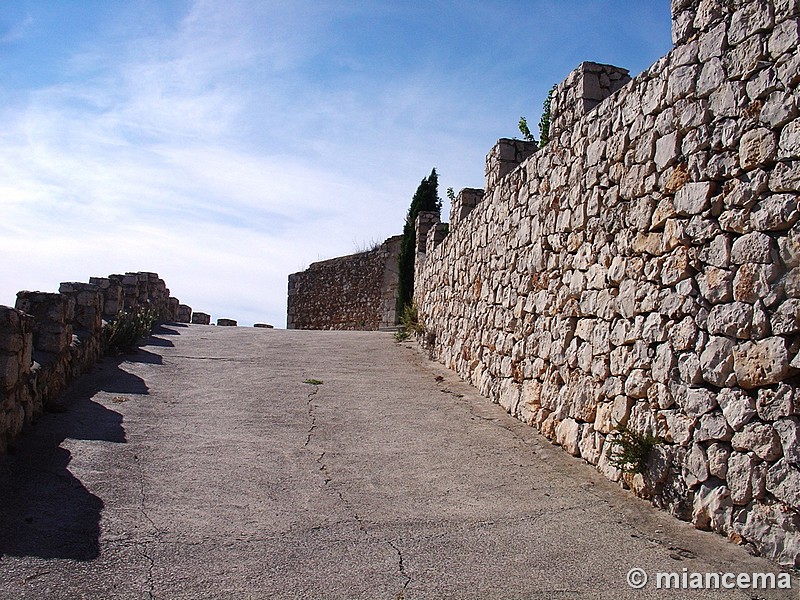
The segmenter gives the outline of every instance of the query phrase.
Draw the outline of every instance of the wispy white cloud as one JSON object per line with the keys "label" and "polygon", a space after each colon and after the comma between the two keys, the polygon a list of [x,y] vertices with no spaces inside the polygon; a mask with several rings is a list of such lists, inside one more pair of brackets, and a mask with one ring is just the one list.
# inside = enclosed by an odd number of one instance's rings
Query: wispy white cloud
{"label": "wispy white cloud", "polygon": [[[0,252],[5,257],[0,287],[0,303],[13,303],[18,288],[55,289],[59,282],[126,270],[157,270],[180,299],[217,316],[285,324],[286,275],[322,258],[352,252],[356,244],[398,233],[415,186],[436,165],[443,187],[482,186],[483,157],[497,137],[513,135],[517,119],[552,82],[547,60],[524,55],[547,47],[547,36],[512,39],[499,37],[503,24],[522,32],[525,24],[501,3],[493,7],[353,2],[222,2],[207,0],[192,3],[184,14],[158,20],[149,12],[139,20],[131,4],[105,22],[99,35],[80,39],[66,56],[60,73],[21,91],[0,88],[8,100],[0,110],[0,210]],[[529,69],[537,64],[546,76],[537,78]],[[21,31],[30,26],[24,18],[16,27]]]}

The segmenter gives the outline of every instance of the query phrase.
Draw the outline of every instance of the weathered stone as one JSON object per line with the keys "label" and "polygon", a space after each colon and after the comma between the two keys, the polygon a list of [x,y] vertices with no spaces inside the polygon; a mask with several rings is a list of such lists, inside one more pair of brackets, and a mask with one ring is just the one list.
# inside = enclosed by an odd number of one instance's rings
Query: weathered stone
{"label": "weathered stone", "polygon": [[794,395],[794,389],[789,385],[785,383],[781,383],[775,389],[767,388],[760,388],[757,393],[756,407],[759,418],[765,421],[774,421],[792,415],[794,411],[793,399]]}
{"label": "weathered stone", "polygon": [[734,431],[740,431],[756,414],[756,404],[754,399],[741,390],[731,389],[723,389],[717,395],[717,400],[721,409],[725,419]]}
{"label": "weathered stone", "polygon": [[681,393],[676,395],[676,400],[688,416],[698,417],[711,411],[718,405],[714,393],[709,390],[702,388],[684,388]]}
{"label": "weathered stone", "polygon": [[206,325],[210,324],[211,316],[205,313],[199,312],[193,312],[191,319],[191,324],[197,324]]}
{"label": "weathered stone", "polygon": [[769,295],[771,288],[771,284],[774,280],[777,274],[776,270],[772,264],[757,264],[750,263],[743,264],[739,267],[733,280],[732,292],[734,300],[751,303],[755,303]]}
{"label": "weathered stone", "polygon": [[796,509],[800,507],[800,469],[788,463],[785,459],[781,459],[769,468],[766,479],[766,489],[779,500],[789,506]]}
{"label": "weathered stone", "polygon": [[[718,304],[712,307],[707,320],[707,329],[710,334],[727,336],[742,339],[746,339],[750,337],[750,331],[752,323],[753,311],[753,307],[749,304],[741,302],[736,302],[728,304]],[[730,344],[726,349],[729,354],[733,344]]]}
{"label": "weathered stone", "polygon": [[800,21],[797,19],[789,19],[777,24],[774,30],[768,40],[768,49],[770,54],[776,58],[785,53],[797,49],[800,36]]}
{"label": "weathered stone", "polygon": [[731,439],[733,432],[722,413],[717,410],[713,411],[700,417],[696,426],[694,434],[694,440],[698,442],[717,441],[727,441]]}
{"label": "weathered stone", "polygon": [[734,449],[743,452],[751,451],[763,460],[770,461],[777,460],[782,454],[782,448],[780,439],[773,427],[767,424],[761,423],[756,421],[752,421],[743,427],[741,431],[735,433],[731,439],[731,444]]}
{"label": "weathered stone", "polygon": [[745,342],[738,345],[734,348],[734,371],[738,384],[745,389],[749,389],[778,383],[788,376],[792,369],[789,365],[789,355],[785,339],[781,337],[771,337],[757,342]]}
{"label": "weathered stone", "polygon": [[796,417],[788,417],[777,420],[772,424],[780,439],[783,451],[784,459],[788,462],[800,467],[800,420]]}
{"label": "weathered stone", "polygon": [[760,114],[760,120],[772,128],[778,128],[797,117],[798,111],[795,101],[792,95],[781,91],[775,91],[767,98],[762,107]]}
{"label": "weathered stone", "polygon": [[731,271],[714,267],[707,267],[703,272],[697,275],[696,279],[700,293],[709,303],[714,304],[733,301],[733,285],[734,275]]}
{"label": "weathered stone", "polygon": [[719,387],[729,387],[735,385],[736,381],[734,373],[734,362],[732,352],[734,345],[733,341],[725,337],[711,337],[705,347],[699,358],[699,365],[702,372],[702,378],[706,381]]}
{"label": "weathered stone", "polygon": [[594,430],[591,424],[584,424],[581,429],[581,438],[579,444],[580,456],[590,464],[596,465],[599,461],[604,443],[604,436]]}
{"label": "weathered stone", "polygon": [[747,171],[769,164],[776,157],[776,140],[774,135],[771,130],[764,128],[758,128],[747,132],[742,136],[739,147],[740,165],[743,169]]}
{"label": "weathered stone", "polygon": [[556,442],[563,447],[566,451],[574,456],[580,456],[580,450],[579,445],[581,430],[581,426],[573,419],[568,417],[562,421],[556,428]]}
{"label": "weathered stone", "polygon": [[663,418],[666,425],[666,430],[664,434],[665,441],[679,445],[688,445],[692,438],[696,419],[689,417],[677,410],[663,410],[658,414]]}
{"label": "weathered stone", "polygon": [[728,39],[730,44],[739,44],[756,32],[764,31],[770,29],[774,22],[774,17],[773,8],[770,3],[764,0],[750,0],[749,2],[742,4],[740,8],[733,13],[728,31]]}
{"label": "weathered stone", "polygon": [[782,557],[780,562],[786,566],[793,567],[800,562],[800,530],[798,526],[796,513],[790,513],[777,503],[767,504],[756,503],[746,510],[738,511],[733,524],[733,530],[745,540],[758,545],[768,556]]}
{"label": "weathered stone", "polygon": [[[681,382],[688,385],[697,385],[702,383],[703,379],[703,374],[702,365],[699,357],[694,352],[688,352],[678,355],[677,366],[678,372]],[[715,355],[708,357],[713,369],[723,370],[726,368],[730,369],[731,365],[722,364]]]}
{"label": "weathered stone", "polygon": [[800,119],[796,119],[785,125],[781,133],[779,143],[778,157],[783,159],[790,158],[800,158]]}
{"label": "weathered stone", "polygon": [[800,164],[796,161],[778,162],[770,173],[769,188],[771,192],[796,192],[800,191]]}
{"label": "weathered stone", "polygon": [[754,229],[760,231],[777,231],[790,229],[800,218],[800,209],[798,205],[798,196],[790,194],[775,194],[761,201],[755,206],[751,215],[751,224]]}
{"label": "weathered stone", "polygon": [[709,474],[714,477],[725,479],[727,475],[728,465],[728,459],[731,453],[730,447],[724,443],[714,442],[708,446],[707,451]]}
{"label": "weathered stone", "polygon": [[733,507],[729,489],[717,480],[710,480],[701,485],[694,497],[694,505],[692,515],[692,523],[696,528],[706,530],[710,529],[719,533],[726,533],[730,528]]}
{"label": "weathered stone", "polygon": [[689,183],[684,186],[675,193],[674,204],[676,213],[680,215],[687,216],[701,213],[710,206],[709,200],[714,188],[712,182],[701,182],[699,183]]}
{"label": "weathered stone", "polygon": [[721,268],[726,268],[730,266],[731,245],[729,236],[722,234],[716,236],[713,240],[702,248],[699,254],[699,259],[710,265]]}
{"label": "weathered stone", "polygon": [[698,329],[694,319],[688,315],[679,322],[671,327],[668,338],[672,346],[675,351],[681,351],[688,350],[695,347]]}
{"label": "weathered stone", "polygon": [[733,242],[731,250],[731,261],[736,264],[755,263],[770,263],[772,259],[773,240],[767,235],[760,232],[754,232],[740,237]]}
{"label": "weathered stone", "polygon": [[727,467],[727,483],[731,493],[731,499],[734,504],[739,505],[747,505],[753,498],[752,479],[754,467],[756,463],[754,459],[748,454],[737,452],[733,452],[728,459]]}
{"label": "weathered stone", "polygon": [[708,460],[705,449],[699,444],[695,443],[691,447],[687,455],[685,464],[686,470],[684,477],[689,486],[694,486],[707,480],[709,476],[708,465]]}
{"label": "weathered stone", "polygon": [[800,332],[800,299],[792,298],[782,303],[772,317],[771,322],[771,328],[774,335],[790,335]]}

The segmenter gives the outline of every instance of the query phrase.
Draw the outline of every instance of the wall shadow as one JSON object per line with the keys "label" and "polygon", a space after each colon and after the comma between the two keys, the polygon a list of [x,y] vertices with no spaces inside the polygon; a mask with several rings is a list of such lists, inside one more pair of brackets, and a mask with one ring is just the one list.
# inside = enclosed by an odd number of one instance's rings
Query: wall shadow
{"label": "wall shadow", "polygon": [[[46,413],[33,424],[25,428],[5,456],[0,456],[0,558],[4,555],[70,559],[81,561],[93,560],[99,556],[100,514],[104,506],[103,500],[89,491],[69,470],[72,454],[60,445],[67,439],[92,440],[126,444],[126,435],[121,414],[91,400],[100,391],[123,394],[148,395],[148,388],[144,380],[122,369],[121,364],[139,355],[103,358],[91,372],[75,380],[58,399],[59,413]],[[145,356],[156,356],[141,350]]]}

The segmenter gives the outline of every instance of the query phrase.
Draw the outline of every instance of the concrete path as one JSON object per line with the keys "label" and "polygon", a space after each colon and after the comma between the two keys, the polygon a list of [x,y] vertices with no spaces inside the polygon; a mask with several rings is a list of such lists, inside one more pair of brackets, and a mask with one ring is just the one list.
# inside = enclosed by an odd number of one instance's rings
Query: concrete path
{"label": "concrete path", "polygon": [[[653,582],[640,592],[627,586],[626,573],[637,566],[654,578],[655,572],[759,572],[776,568],[713,534],[701,533],[655,510],[548,443],[407,343],[398,345],[388,333],[312,332],[172,325],[162,329],[141,352],[124,360],[106,360],[72,387],[63,400],[66,412],[46,415],[22,437],[0,466],[0,599],[120,598],[169,600],[210,598],[419,599],[657,598],[716,597],[720,594],[655,589]],[[726,592],[726,598],[799,598],[797,579],[791,592]]]}

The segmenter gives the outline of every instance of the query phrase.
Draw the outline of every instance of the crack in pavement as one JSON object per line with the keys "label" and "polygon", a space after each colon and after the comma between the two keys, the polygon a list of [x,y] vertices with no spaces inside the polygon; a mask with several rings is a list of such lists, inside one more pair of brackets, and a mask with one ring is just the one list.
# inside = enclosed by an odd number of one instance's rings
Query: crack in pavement
{"label": "crack in pavement", "polygon": [[401,576],[405,578],[405,581],[401,590],[396,596],[396,600],[403,600],[405,596],[405,592],[407,588],[412,581],[412,579],[405,571],[404,559],[402,551],[396,544],[389,540],[385,540],[387,544],[395,550],[398,556],[398,569]]}
{"label": "crack in pavement", "polygon": [[307,413],[310,420],[310,425],[308,430],[306,439],[303,445],[303,448],[307,448],[311,441],[313,433],[316,428],[316,415],[314,411],[313,398],[318,393],[318,387],[314,386],[307,396]]}
{"label": "crack in pavement", "polygon": [[[401,577],[405,579],[402,588],[395,598],[398,600],[403,600],[407,588],[413,580],[405,571],[404,557],[400,548],[390,540],[381,538],[374,535],[369,531],[364,521],[349,501],[345,497],[341,490],[334,484],[325,459],[326,451],[321,451],[315,460],[319,466],[319,470],[323,477],[323,485],[335,493],[345,510],[357,524],[362,534],[386,544],[398,554],[398,571]],[[313,398],[318,392],[316,385],[307,397],[308,416],[310,420],[310,425],[302,448],[308,450],[315,430],[317,426],[317,418],[314,408]]]}
{"label": "crack in pavement", "polygon": [[[138,466],[139,470],[140,503],[139,510],[143,517],[150,525],[154,533],[154,536],[159,542],[162,532],[149,515],[146,506],[146,496],[144,470],[142,463],[137,454],[134,454],[134,460]],[[147,540],[134,542],[137,549],[148,563],[145,586],[148,597],[152,600],[156,600],[156,596],[154,590],[155,584],[153,580],[153,574],[155,567],[155,559],[148,552],[147,546],[149,542]]]}

